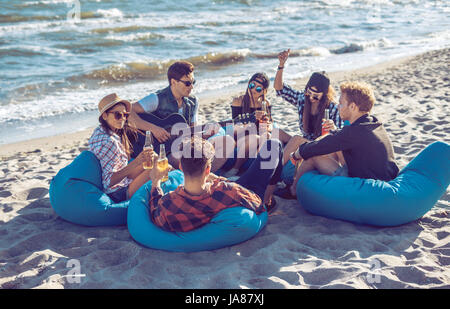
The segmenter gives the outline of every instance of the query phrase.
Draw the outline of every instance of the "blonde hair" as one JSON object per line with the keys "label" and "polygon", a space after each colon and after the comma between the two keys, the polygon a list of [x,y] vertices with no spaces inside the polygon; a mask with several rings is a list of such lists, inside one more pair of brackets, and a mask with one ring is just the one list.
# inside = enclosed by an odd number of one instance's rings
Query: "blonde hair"
{"label": "blonde hair", "polygon": [[340,86],[341,93],[346,95],[346,97],[350,103],[352,102],[356,104],[361,112],[370,112],[374,105],[376,101],[372,87],[368,84],[363,82],[343,82]]}

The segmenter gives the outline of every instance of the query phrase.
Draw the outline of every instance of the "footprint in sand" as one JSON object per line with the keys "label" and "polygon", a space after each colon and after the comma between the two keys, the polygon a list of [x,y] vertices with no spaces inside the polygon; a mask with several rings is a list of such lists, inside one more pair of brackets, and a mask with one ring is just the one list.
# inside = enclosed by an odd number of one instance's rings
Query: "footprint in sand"
{"label": "footprint in sand", "polygon": [[51,212],[35,212],[21,215],[22,218],[29,221],[34,222],[39,222],[51,220],[57,217],[56,216],[53,212],[49,211]]}
{"label": "footprint in sand", "polygon": [[12,211],[13,209],[14,208],[9,205],[4,204],[5,205],[2,205],[3,210],[2,208],[3,213],[7,213]]}
{"label": "footprint in sand", "polygon": [[1,198],[5,198],[10,196],[13,194],[9,191],[5,190],[6,191],[0,191],[0,196]]}
{"label": "footprint in sand", "polygon": [[50,208],[51,206],[49,198],[43,198],[32,202],[27,206],[28,209],[45,208]]}
{"label": "footprint in sand", "polygon": [[240,250],[240,255],[244,257],[249,257],[256,253],[257,251],[267,247],[278,240],[279,237],[276,235],[260,235],[257,237],[252,239],[251,241],[245,242],[245,246],[244,244],[240,245],[236,245],[241,247]]}
{"label": "footprint in sand", "polygon": [[393,146],[394,150],[395,155],[396,154],[399,154],[400,155],[405,153],[407,149],[403,147],[395,146]]}
{"label": "footprint in sand", "polygon": [[34,199],[43,198],[48,192],[48,188],[40,187],[35,187],[37,188],[33,188],[19,192],[16,195],[17,199],[22,200],[30,200]]}
{"label": "footprint in sand", "polygon": [[418,284],[419,285],[440,284],[445,283],[439,278],[435,278],[427,276],[427,272],[415,266],[398,266],[393,269],[394,273],[401,282]]}

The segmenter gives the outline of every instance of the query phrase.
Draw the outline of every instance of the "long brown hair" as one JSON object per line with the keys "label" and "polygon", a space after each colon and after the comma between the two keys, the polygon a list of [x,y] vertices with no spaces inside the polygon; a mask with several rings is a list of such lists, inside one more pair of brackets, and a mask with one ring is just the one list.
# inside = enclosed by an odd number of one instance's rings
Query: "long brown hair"
{"label": "long brown hair", "polygon": [[[128,123],[128,119],[126,120],[123,128],[118,130],[113,130],[103,118],[100,114],[99,121],[101,125],[106,132],[113,132],[117,134],[120,138],[123,146],[128,157],[130,157],[131,153],[133,152],[132,143],[137,140],[138,129]],[[119,104],[124,105],[124,104],[119,103],[114,105],[104,112],[105,113],[109,112],[112,108]]]}
{"label": "long brown hair", "polygon": [[268,89],[270,83],[269,79],[265,73],[259,72],[260,73],[255,73],[250,79],[248,82],[246,92],[242,100],[242,112],[245,113],[249,113],[250,111],[250,107],[251,99],[250,97],[248,85],[253,81],[257,81],[261,83],[264,88],[264,89]]}
{"label": "long brown hair", "polygon": [[310,132],[309,126],[312,114],[311,111],[311,103],[309,99],[309,96],[305,96],[305,103],[303,111],[303,130],[308,133],[313,133],[314,137],[317,137],[321,135],[322,121],[324,117],[325,109],[330,107],[330,103],[334,101],[335,92],[331,85],[330,85],[327,90],[322,97],[318,104],[319,104],[317,117],[315,122],[313,125],[313,132]]}

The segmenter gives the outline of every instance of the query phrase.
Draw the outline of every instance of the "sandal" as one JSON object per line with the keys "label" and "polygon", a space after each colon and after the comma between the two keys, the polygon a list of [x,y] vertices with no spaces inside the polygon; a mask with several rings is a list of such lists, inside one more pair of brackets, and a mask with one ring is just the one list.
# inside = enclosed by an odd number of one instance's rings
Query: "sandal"
{"label": "sandal", "polygon": [[274,195],[278,196],[284,199],[296,199],[296,196],[292,195],[291,191],[290,190],[290,186],[286,186],[285,188],[281,189],[279,189],[275,190]]}
{"label": "sandal", "polygon": [[277,207],[277,203],[275,198],[273,197],[272,196],[270,203],[271,204],[265,204],[265,207],[268,213],[269,214],[273,212]]}

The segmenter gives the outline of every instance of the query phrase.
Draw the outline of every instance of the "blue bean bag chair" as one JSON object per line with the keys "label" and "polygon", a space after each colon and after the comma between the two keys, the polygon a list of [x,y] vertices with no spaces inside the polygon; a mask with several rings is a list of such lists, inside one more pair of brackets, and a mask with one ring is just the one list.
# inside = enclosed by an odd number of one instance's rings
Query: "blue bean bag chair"
{"label": "blue bean bag chair", "polygon": [[[52,179],[49,190],[50,202],[55,212],[63,219],[73,223],[89,226],[107,226],[124,225],[127,221],[127,209],[130,201],[118,203],[113,202],[108,195],[103,192],[100,162],[91,151],[83,151],[80,155],[76,157],[72,163],[60,170],[56,176]],[[184,180],[183,174],[178,171],[169,172],[169,180],[176,183],[171,186],[167,186],[167,190],[174,189]]]}
{"label": "blue bean bag chair", "polygon": [[257,216],[255,212],[243,207],[236,207],[223,210],[216,215],[209,223],[197,229],[187,232],[169,232],[162,229],[153,224],[150,216],[148,203],[150,194],[151,184],[147,183],[136,192],[131,199],[128,211],[128,229],[132,237],[139,243],[149,248],[168,251],[183,252],[191,252],[207,250],[213,250],[243,242],[255,236],[266,225],[268,217],[267,212],[262,213]]}
{"label": "blue bean bag chair", "polygon": [[401,225],[411,222],[420,218],[433,207],[440,197],[445,193],[450,181],[450,146],[442,142],[435,142],[427,147],[412,160],[407,166],[403,168],[395,179],[388,182],[379,180],[344,177],[333,177],[319,174],[315,171],[304,174],[299,181],[296,188],[298,200],[307,211],[313,214],[333,219],[345,220],[359,224],[365,224],[383,227]]}

